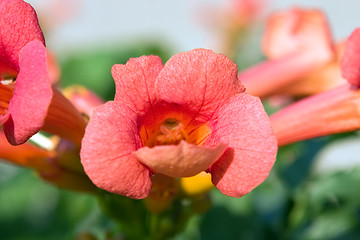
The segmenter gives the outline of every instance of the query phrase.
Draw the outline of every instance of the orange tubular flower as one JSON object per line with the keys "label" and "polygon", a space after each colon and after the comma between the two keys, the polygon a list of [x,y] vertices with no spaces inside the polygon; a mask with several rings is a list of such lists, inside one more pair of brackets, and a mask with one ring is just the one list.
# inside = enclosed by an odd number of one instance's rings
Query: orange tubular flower
{"label": "orange tubular flower", "polygon": [[[0,131],[0,159],[2,159],[6,162],[12,163],[17,165],[35,170],[42,179],[58,187],[78,191],[92,192],[96,188],[83,172],[78,172],[61,165],[64,160],[61,158],[68,157],[68,155],[65,156],[62,151],[48,150],[42,149],[28,142],[18,146],[14,146],[8,143],[8,142],[3,131]],[[80,165],[80,160],[77,161]]]}
{"label": "orange tubular flower", "polygon": [[99,106],[105,103],[104,102],[99,96],[98,97],[95,93],[81,85],[71,85],[63,90],[63,93],[66,98],[76,107],[79,112],[89,117],[90,117],[94,109]]}
{"label": "orange tubular flower", "polygon": [[349,83],[334,89],[305,99],[289,106],[283,109],[271,116],[272,126],[280,146],[307,139],[335,133],[345,132],[360,129],[360,74],[359,70],[360,62],[360,29],[356,29],[352,34],[347,41],[344,56],[341,63],[341,68],[343,77],[348,80]]}
{"label": "orange tubular flower", "polygon": [[54,167],[50,166],[46,159],[51,158],[55,156],[55,152],[43,150],[29,143],[26,143],[19,146],[14,146],[9,144],[5,136],[3,131],[0,131],[0,158],[21,166],[31,168],[40,171],[48,171]]}
{"label": "orange tubular flower", "polygon": [[[327,21],[323,13],[318,10],[307,10],[298,8],[294,8],[288,11],[279,12],[272,15],[268,20],[267,26],[263,40],[263,44],[264,54],[270,59],[240,73],[239,78],[244,84],[250,94],[263,97],[275,94],[282,94],[305,95],[317,93],[331,88],[345,82],[340,78],[339,61],[340,50],[336,51],[331,36]],[[334,81],[325,80],[331,74],[337,75],[337,77],[333,77]],[[314,73],[317,73],[316,79]]]}

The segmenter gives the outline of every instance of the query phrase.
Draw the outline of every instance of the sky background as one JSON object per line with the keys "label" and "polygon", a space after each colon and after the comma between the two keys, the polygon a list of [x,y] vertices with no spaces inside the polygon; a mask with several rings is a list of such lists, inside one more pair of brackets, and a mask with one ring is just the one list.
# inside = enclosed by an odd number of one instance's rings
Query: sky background
{"label": "sky background", "polygon": [[[129,41],[145,39],[160,39],[174,47],[177,52],[184,51],[199,47],[212,48],[214,34],[206,30],[201,20],[202,14],[206,15],[208,6],[219,9],[223,8],[227,1],[222,0],[183,0],[179,1],[159,0],[108,0],[104,1],[92,0],[62,0],[64,6],[68,5],[66,11],[73,10],[73,15],[67,20],[52,29],[51,33],[47,38],[47,44],[59,54],[80,48],[120,43],[124,41]],[[360,24],[360,15],[358,11],[360,7],[360,1],[350,0],[273,0],[269,0],[268,9],[284,9],[291,6],[307,6],[321,8],[327,14],[335,39],[341,39],[350,34],[352,30]],[[47,17],[53,17],[65,9],[60,8],[50,11],[43,5],[48,5],[56,0],[27,0],[40,12],[47,12]],[[83,3],[77,7],[73,3],[78,1]]]}

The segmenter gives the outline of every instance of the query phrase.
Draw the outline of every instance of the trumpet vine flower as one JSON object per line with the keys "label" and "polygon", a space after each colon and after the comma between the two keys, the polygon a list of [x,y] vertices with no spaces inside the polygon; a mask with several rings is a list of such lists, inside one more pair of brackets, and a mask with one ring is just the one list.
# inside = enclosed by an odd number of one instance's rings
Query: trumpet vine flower
{"label": "trumpet vine flower", "polygon": [[176,54],[164,65],[158,56],[144,56],[130,60],[124,65],[113,65],[112,72],[116,87],[115,98],[94,110],[87,125],[81,148],[81,160],[85,171],[94,184],[101,188],[114,193],[137,199],[145,198],[149,195],[152,185],[150,176],[159,174],[174,178],[190,177],[204,171],[211,173],[213,184],[225,195],[239,197],[248,193],[266,179],[275,161],[277,150],[277,144],[267,116],[259,99],[246,94],[243,86],[237,78],[237,66],[230,59],[206,49],[197,49],[187,52]]}
{"label": "trumpet vine flower", "polygon": [[95,191],[96,187],[91,182],[83,172],[75,171],[64,166],[60,165],[64,162],[64,158],[68,158],[69,156],[65,156],[64,151],[60,149],[47,150],[34,145],[29,142],[16,146],[9,144],[5,136],[4,132],[0,129],[0,157],[1,161],[32,169],[44,180],[58,187],[78,191],[91,192]]}
{"label": "trumpet vine flower", "polygon": [[47,52],[43,35],[39,25],[35,11],[30,5],[20,0],[0,0],[0,7],[0,90],[0,124],[4,126],[4,132],[9,142],[14,145],[18,145],[27,141],[30,137],[41,129],[72,139],[80,144],[81,139],[86,125],[82,117],[70,103],[57,90],[52,87],[51,81],[56,78],[52,63],[47,56]]}
{"label": "trumpet vine flower", "polygon": [[[336,50],[326,18],[320,10],[293,8],[289,10],[277,12],[271,15],[268,20],[263,40],[263,51],[268,60],[243,71],[239,76],[249,93],[261,97],[265,97],[276,94],[297,95],[309,95],[323,91],[346,82],[340,78],[339,61],[340,50]],[[330,78],[334,81],[327,80],[329,74],[337,75],[337,78]]]}
{"label": "trumpet vine flower", "polygon": [[49,105],[52,97],[51,85],[47,75],[46,51],[44,38],[38,23],[36,13],[30,5],[22,1],[18,0],[13,1],[7,0],[2,0],[0,3],[0,66],[1,82],[0,87],[1,95],[0,124],[4,124],[4,130],[9,142],[15,145],[23,143],[41,128]]}
{"label": "trumpet vine flower", "polygon": [[271,120],[274,131],[278,139],[279,146],[286,145],[294,142],[316,137],[337,133],[352,131],[360,129],[360,79],[359,75],[360,59],[360,29],[356,29],[348,39],[346,43],[344,55],[341,62],[341,68],[343,77],[349,81],[339,87],[304,99],[283,109],[271,116]]}

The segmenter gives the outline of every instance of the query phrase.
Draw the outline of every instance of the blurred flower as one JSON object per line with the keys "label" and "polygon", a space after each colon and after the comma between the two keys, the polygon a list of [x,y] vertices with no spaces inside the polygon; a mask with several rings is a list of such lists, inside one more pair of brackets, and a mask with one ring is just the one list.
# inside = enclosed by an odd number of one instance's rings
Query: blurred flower
{"label": "blurred flower", "polygon": [[49,151],[40,148],[32,144],[28,143],[23,144],[19,146],[14,146],[9,144],[5,136],[3,131],[0,131],[0,158],[24,167],[31,168],[40,171],[48,171],[52,169],[52,166],[46,160],[55,156],[55,151]]}
{"label": "blurred flower", "polygon": [[67,166],[63,165],[63,163],[72,161],[72,166],[74,166],[76,162],[80,166],[80,161],[78,153],[76,155],[78,159],[69,159],[69,154],[64,154],[65,152],[63,147],[56,146],[54,149],[48,150],[32,144],[28,142],[18,146],[10,145],[6,139],[3,131],[0,131],[0,158],[3,161],[15,164],[24,167],[32,169],[36,171],[42,179],[55,185],[58,187],[78,191],[93,192],[96,188],[84,173],[83,171],[75,171]]}
{"label": "blurred flower", "polygon": [[328,91],[304,99],[283,109],[271,116],[271,120],[275,134],[278,138],[279,146],[285,145],[294,142],[335,133],[345,132],[360,129],[360,95],[359,60],[360,30],[356,29],[352,34],[347,41],[341,67],[343,77],[347,79],[349,83]]}
{"label": "blurred flower", "polygon": [[268,118],[259,99],[246,94],[243,87],[237,78],[237,66],[225,56],[216,54],[209,50],[197,49],[175,55],[163,66],[161,59],[155,56],[145,56],[135,59],[130,59],[126,65],[113,65],[112,72],[116,86],[115,100],[107,103],[96,109],[91,117],[82,143],[81,160],[86,173],[97,186],[108,191],[134,198],[143,198],[149,195],[151,187],[151,174],[162,174],[173,178],[193,176],[203,171],[211,172],[213,184],[227,196],[239,197],[249,192],[266,179],[275,160],[277,150],[276,143]]}
{"label": "blurred flower", "polygon": [[48,50],[47,51],[47,58],[48,72],[48,76],[52,84],[54,84],[58,82],[60,78],[61,72],[60,67],[57,60],[56,55],[52,52]]}
{"label": "blurred flower", "polygon": [[267,2],[267,0],[230,0],[229,3],[230,3],[228,9],[231,17],[233,17],[236,23],[240,26],[245,26],[253,22],[257,19],[258,19],[264,9],[265,6]]}
{"label": "blurred flower", "polygon": [[80,113],[84,114],[88,117],[90,117],[94,109],[99,106],[105,103],[104,102],[99,96],[98,96],[93,92],[85,87],[80,85],[71,85],[63,90],[63,93],[66,98],[77,108]]}
{"label": "blurred flower", "polygon": [[239,52],[240,48],[245,47],[248,31],[261,17],[267,5],[267,0],[230,0],[224,1],[226,6],[214,7],[210,8],[206,5],[201,7],[197,16],[201,16],[201,20],[214,31],[216,32],[216,37],[220,37],[219,42],[220,48],[220,52],[224,53],[227,57],[233,58]]}
{"label": "blurred flower", "polygon": [[181,189],[186,195],[191,196],[203,195],[213,188],[214,188],[214,186],[211,181],[211,175],[205,172],[203,172],[191,177],[181,178],[180,181],[180,185]]}
{"label": "blurred flower", "polygon": [[344,55],[342,59],[341,66],[342,74],[344,78],[348,80],[349,83],[355,87],[360,88],[360,70],[359,72],[360,66],[360,28],[357,29],[353,31],[353,32],[347,41]]}
{"label": "blurred flower", "polygon": [[60,25],[77,15],[83,6],[83,0],[29,0],[28,2],[37,10],[40,24],[45,32],[46,37],[47,33],[52,31]]}
{"label": "blurred flower", "polygon": [[319,10],[293,8],[289,10],[272,14],[268,20],[266,30],[263,39],[263,50],[268,60],[242,72],[239,77],[243,82],[249,93],[261,97],[278,94],[293,96],[300,96],[316,94],[340,85],[346,82],[340,76],[339,62],[342,49],[342,43],[335,48],[326,19],[323,13]]}
{"label": "blurred flower", "polygon": [[145,200],[144,198],[144,203],[147,209],[151,212],[157,214],[161,212],[167,208],[176,195],[178,190],[178,183],[176,179],[160,174],[156,174],[156,175],[151,176],[152,187],[150,192],[147,198]]}

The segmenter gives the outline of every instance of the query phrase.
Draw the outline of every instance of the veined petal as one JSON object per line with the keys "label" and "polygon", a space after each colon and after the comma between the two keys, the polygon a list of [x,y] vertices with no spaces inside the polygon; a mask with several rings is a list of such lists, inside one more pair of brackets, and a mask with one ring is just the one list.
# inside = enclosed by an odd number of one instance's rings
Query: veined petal
{"label": "veined petal", "polygon": [[17,72],[19,71],[19,57],[21,49],[29,42],[36,39],[45,44],[44,38],[38,22],[37,16],[34,9],[27,3],[21,0],[2,0],[0,3],[0,52],[0,72],[6,71],[8,73],[12,73],[11,70]]}
{"label": "veined petal", "polygon": [[234,197],[240,197],[248,193],[256,187],[266,179],[276,159],[277,147],[277,142],[272,130],[269,119],[259,99],[248,95],[244,93],[233,97],[221,108],[212,121],[213,129],[211,136],[203,145],[211,145],[218,143],[223,143],[228,144],[228,148],[219,160],[212,165],[209,170],[212,175],[212,180],[214,184],[223,194]]}
{"label": "veined petal", "polygon": [[245,91],[237,76],[237,65],[224,55],[216,54],[210,50],[202,49],[196,49],[191,51],[177,54],[172,57],[165,65],[158,77],[155,85],[159,99],[164,101],[181,105],[188,109],[201,121],[207,121],[222,104],[232,96],[237,93]]}
{"label": "veined petal", "polygon": [[35,40],[26,45],[21,51],[19,64],[20,68],[20,71],[16,79],[15,85],[14,94],[10,101],[8,108],[10,116],[7,122],[6,120],[4,131],[10,143],[14,145],[22,144],[30,138],[34,134],[39,131],[43,125],[52,96],[51,84],[47,74],[47,60],[46,49],[42,42]]}
{"label": "veined petal", "polygon": [[141,146],[141,141],[138,133],[136,113],[124,104],[117,102],[108,102],[95,110],[87,126],[83,140],[80,156],[85,171],[94,184],[101,188],[114,193],[137,199],[144,198],[149,194],[151,187],[150,172],[131,154]]}
{"label": "veined petal", "polygon": [[182,141],[177,145],[164,145],[156,146],[152,148],[146,147],[141,148],[134,152],[134,156],[142,163],[147,166],[155,172],[171,177],[177,178],[184,177],[190,177],[208,169],[224,152],[226,149],[226,144],[221,143],[214,147],[207,147],[199,146]]}
{"label": "veined petal", "polygon": [[360,71],[359,73],[360,65],[360,28],[356,28],[348,39],[346,43],[345,51],[343,57],[341,61],[341,66],[342,76],[346,79],[347,79],[349,83],[353,85],[353,86],[360,87]]}
{"label": "veined petal", "polygon": [[130,59],[125,65],[117,64],[113,66],[111,71],[113,77],[115,81],[116,89],[115,100],[122,102],[135,111],[143,111],[150,106],[154,101],[156,97],[155,88],[155,81],[159,73],[163,67],[162,61],[160,57],[156,56],[142,56],[142,57]]}

